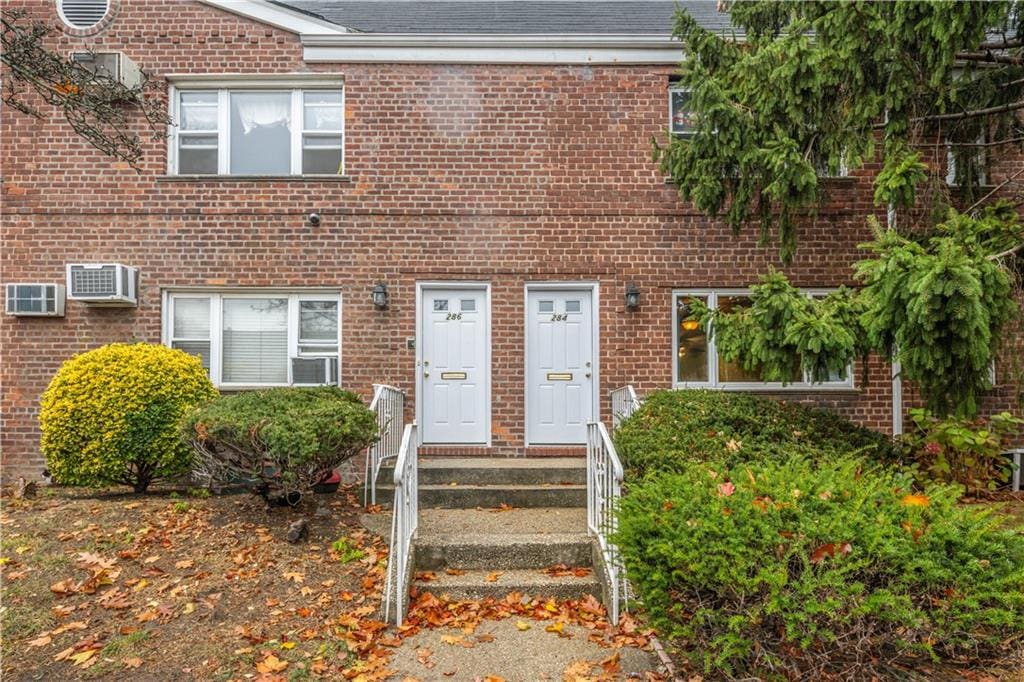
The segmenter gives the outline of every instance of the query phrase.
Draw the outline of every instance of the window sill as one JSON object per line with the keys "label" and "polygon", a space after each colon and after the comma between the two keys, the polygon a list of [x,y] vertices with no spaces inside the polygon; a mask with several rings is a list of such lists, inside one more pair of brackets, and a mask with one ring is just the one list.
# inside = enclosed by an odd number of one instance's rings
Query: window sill
{"label": "window sill", "polygon": [[276,383],[274,384],[226,384],[214,385],[219,391],[231,393],[236,392],[266,390],[277,388],[308,388],[324,386],[335,386],[335,384],[294,384]]}
{"label": "window sill", "polygon": [[[820,182],[828,184],[839,185],[852,185],[856,183],[858,177],[852,176],[824,176],[818,178]],[[676,184],[673,178],[669,177],[664,177],[664,184],[669,185],[674,185]]]}
{"label": "window sill", "polygon": [[162,182],[236,182],[249,183],[272,182],[312,182],[349,183],[353,182],[353,177],[349,175],[318,175],[314,174],[296,175],[223,175],[190,174],[186,175],[157,175],[157,181]]}
{"label": "window sill", "polygon": [[730,392],[771,393],[790,394],[815,394],[819,393],[838,394],[859,395],[862,391],[854,386],[846,385],[788,385],[724,384],[713,386],[706,384],[676,384],[673,389],[678,390],[696,389],[715,390]]}

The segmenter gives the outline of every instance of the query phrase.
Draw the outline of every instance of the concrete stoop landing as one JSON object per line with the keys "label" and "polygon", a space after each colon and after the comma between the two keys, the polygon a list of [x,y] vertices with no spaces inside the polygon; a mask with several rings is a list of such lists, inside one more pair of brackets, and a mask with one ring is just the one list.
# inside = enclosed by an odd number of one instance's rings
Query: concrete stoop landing
{"label": "concrete stoop landing", "polygon": [[[430,577],[413,581],[416,589],[457,599],[500,598],[513,591],[532,597],[579,598],[589,593],[601,598],[603,590],[595,568],[595,545],[586,530],[586,482],[585,461],[581,458],[543,458],[521,459],[434,457],[419,459],[419,529],[414,544],[415,573]],[[562,564],[571,568],[589,568],[587,575],[552,575],[544,570]],[[388,500],[393,495],[391,489],[378,486],[378,500]],[[383,469],[379,481],[391,482],[391,471]]]}

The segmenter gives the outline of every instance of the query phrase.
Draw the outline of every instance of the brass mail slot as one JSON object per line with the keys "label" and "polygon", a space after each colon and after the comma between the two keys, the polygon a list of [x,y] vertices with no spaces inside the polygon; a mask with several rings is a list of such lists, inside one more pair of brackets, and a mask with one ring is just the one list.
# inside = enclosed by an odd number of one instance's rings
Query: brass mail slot
{"label": "brass mail slot", "polygon": [[571,381],[573,378],[573,373],[547,373],[547,381]]}
{"label": "brass mail slot", "polygon": [[441,376],[442,380],[463,380],[467,379],[467,372],[442,372]]}

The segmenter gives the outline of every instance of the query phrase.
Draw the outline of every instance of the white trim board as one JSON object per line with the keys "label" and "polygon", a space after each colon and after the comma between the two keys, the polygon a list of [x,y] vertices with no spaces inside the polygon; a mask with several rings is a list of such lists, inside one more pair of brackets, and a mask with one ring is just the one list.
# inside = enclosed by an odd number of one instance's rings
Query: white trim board
{"label": "white trim board", "polygon": [[592,408],[595,419],[600,419],[600,379],[600,361],[601,357],[600,340],[600,313],[599,282],[592,280],[582,281],[549,281],[525,282],[523,292],[523,315],[522,319],[523,341],[523,411],[524,443],[525,447],[565,447],[564,445],[534,444],[530,442],[529,425],[529,409],[528,388],[530,379],[529,374],[529,348],[528,344],[529,306],[529,294],[531,290],[537,291],[550,290],[562,291],[569,290],[583,290],[591,292],[592,351],[593,357]]}
{"label": "white trim board", "polygon": [[[423,294],[426,289],[468,289],[484,291],[485,339],[485,362],[487,373],[487,379],[485,383],[485,399],[487,404],[485,424],[486,434],[486,443],[461,443],[457,444],[429,443],[428,445],[439,445],[457,449],[461,447],[492,447],[492,415],[493,411],[492,392],[493,373],[492,362],[492,306],[491,283],[483,281],[462,281],[430,280],[416,282],[415,303],[415,419],[418,424],[423,424],[423,396],[424,396],[422,355],[423,347]],[[417,433],[419,444],[423,444],[423,428],[418,428]]]}
{"label": "white trim board", "polygon": [[293,9],[270,3],[265,0],[199,0],[204,4],[297,34],[342,34],[348,32],[347,28]]}
{"label": "white trim board", "polygon": [[672,37],[656,35],[566,35],[486,34],[350,34],[343,35],[314,35],[302,36],[305,62],[348,63],[455,63],[510,64],[678,64],[683,60],[682,44]]}

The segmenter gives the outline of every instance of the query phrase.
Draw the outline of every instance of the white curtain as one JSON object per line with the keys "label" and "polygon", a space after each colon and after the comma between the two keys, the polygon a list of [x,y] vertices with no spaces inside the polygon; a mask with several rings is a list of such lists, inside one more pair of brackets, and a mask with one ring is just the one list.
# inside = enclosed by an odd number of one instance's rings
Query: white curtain
{"label": "white curtain", "polygon": [[289,93],[240,93],[232,95],[232,103],[238,115],[242,125],[244,134],[249,134],[254,128],[259,127],[263,128],[281,126],[290,127],[291,109],[291,97]]}

